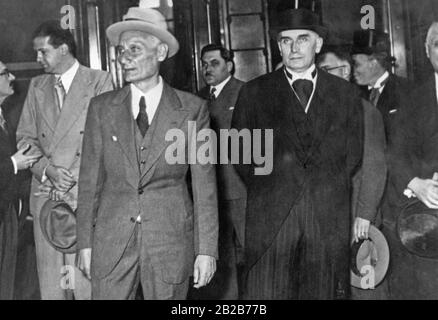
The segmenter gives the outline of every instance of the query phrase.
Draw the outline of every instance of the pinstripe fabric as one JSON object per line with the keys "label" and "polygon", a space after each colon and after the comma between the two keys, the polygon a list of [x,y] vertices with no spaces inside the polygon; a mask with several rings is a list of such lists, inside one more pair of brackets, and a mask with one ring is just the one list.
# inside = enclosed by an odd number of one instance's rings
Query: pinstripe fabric
{"label": "pinstripe fabric", "polygon": [[333,264],[329,257],[329,249],[327,243],[321,237],[319,222],[313,210],[313,199],[307,187],[301,197],[285,220],[273,243],[261,258],[248,273],[245,299],[274,299],[278,300],[289,299],[335,299],[335,280]]}

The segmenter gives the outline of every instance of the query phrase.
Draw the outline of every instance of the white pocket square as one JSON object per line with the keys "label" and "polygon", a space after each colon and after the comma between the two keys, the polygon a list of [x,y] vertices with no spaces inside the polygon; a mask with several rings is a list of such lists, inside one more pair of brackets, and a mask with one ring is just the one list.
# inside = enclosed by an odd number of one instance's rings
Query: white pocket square
{"label": "white pocket square", "polygon": [[229,107],[229,110],[234,110],[234,106],[230,106],[232,107]]}
{"label": "white pocket square", "polygon": [[397,112],[398,109],[393,109],[388,112],[391,114]]}
{"label": "white pocket square", "polygon": [[116,142],[118,140],[116,136],[112,136],[112,140]]}

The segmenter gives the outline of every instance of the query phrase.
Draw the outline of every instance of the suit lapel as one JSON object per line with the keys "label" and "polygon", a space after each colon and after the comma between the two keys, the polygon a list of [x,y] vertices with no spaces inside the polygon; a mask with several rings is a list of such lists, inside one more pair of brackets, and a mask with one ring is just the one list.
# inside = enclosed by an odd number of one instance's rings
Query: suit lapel
{"label": "suit lapel", "polygon": [[396,85],[395,80],[392,74],[390,74],[388,80],[379,97],[377,104],[377,108],[381,113],[384,117],[388,114],[391,108],[397,108],[398,106],[393,106],[392,96],[397,92],[395,86]]}
{"label": "suit lapel", "polygon": [[54,148],[68,132],[81,114],[86,111],[90,100],[93,94],[92,89],[91,82],[87,74],[82,66],[80,66],[74,78],[70,88],[65,98],[62,109],[57,122],[53,139]]}
{"label": "suit lapel", "polygon": [[274,90],[274,97],[277,97],[276,110],[273,110],[274,116],[278,118],[281,124],[281,132],[284,136],[285,142],[289,145],[299,154],[299,158],[303,160],[304,151],[298,136],[297,129],[294,122],[292,109],[294,104],[298,105],[301,109],[300,103],[293,92],[285,75],[283,69],[276,71],[274,82],[275,85]]}
{"label": "suit lapel", "polygon": [[113,139],[117,140],[122,150],[129,161],[130,166],[132,170],[128,179],[136,189],[138,186],[138,179],[140,175],[139,164],[138,164],[135,140],[135,134],[133,117],[131,107],[131,91],[129,85],[120,90],[120,93],[116,95],[108,109],[111,113],[109,118],[111,127],[114,134]]}
{"label": "suit lapel", "polygon": [[59,116],[59,109],[56,103],[56,96],[54,87],[55,81],[55,77],[52,75],[46,77],[39,87],[36,88],[36,98],[37,102],[36,105],[40,107],[40,113],[50,129],[53,131],[55,131]]}
{"label": "suit lapel", "polygon": [[330,126],[332,118],[330,117],[331,113],[332,106],[336,104],[336,102],[333,98],[333,94],[331,94],[329,89],[328,82],[325,78],[325,73],[318,71],[318,77],[316,83],[315,91],[311,102],[308,111],[311,115],[313,126],[313,138],[312,142],[311,147],[308,153],[308,158],[312,156],[315,151],[320,145],[328,130]]}
{"label": "suit lapel", "polygon": [[141,171],[141,178],[143,182],[145,176],[150,170],[161,154],[169,143],[165,139],[166,133],[171,129],[180,128],[187,116],[188,111],[184,110],[178,97],[173,89],[166,83],[164,83],[162,95],[155,115],[150,127],[145,136],[146,142],[149,146],[149,151],[146,162]]}

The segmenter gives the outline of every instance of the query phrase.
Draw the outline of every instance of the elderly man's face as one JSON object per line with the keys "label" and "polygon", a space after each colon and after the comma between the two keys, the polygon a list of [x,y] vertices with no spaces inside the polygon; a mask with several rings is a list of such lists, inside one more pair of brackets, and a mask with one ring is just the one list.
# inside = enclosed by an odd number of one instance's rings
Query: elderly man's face
{"label": "elderly man's face", "polygon": [[201,59],[202,63],[202,71],[204,80],[208,85],[213,86],[217,85],[222,82],[231,75],[232,66],[232,62],[226,62],[220,54],[220,50],[213,50],[205,52]]}
{"label": "elderly man's face", "polygon": [[117,46],[119,63],[121,63],[125,80],[129,82],[134,83],[145,81],[159,74],[159,64],[166,59],[168,49],[167,45],[163,43],[156,37],[140,31],[126,31],[121,35],[118,48]]}
{"label": "elderly man's face", "polygon": [[37,55],[37,61],[44,69],[45,73],[53,73],[58,74],[62,72],[63,68],[63,45],[56,48],[49,43],[51,37],[48,36],[44,37],[36,37],[33,41],[33,47]]}
{"label": "elderly man's face", "polygon": [[303,72],[309,68],[314,62],[315,58],[315,54],[320,52],[324,40],[314,32],[309,30],[302,30],[298,29],[296,30],[290,30],[282,31],[279,35],[279,39],[278,44],[282,58],[283,64],[293,71],[296,72]]}
{"label": "elderly man's face", "polygon": [[435,27],[432,31],[429,42],[427,43],[426,44],[426,53],[436,73],[437,71],[438,73],[438,31]]}
{"label": "elderly man's face", "polygon": [[15,78],[13,74],[9,73],[5,64],[3,64],[0,60],[0,99],[3,99],[10,95],[12,95],[14,92],[12,85],[12,81],[13,82]]}

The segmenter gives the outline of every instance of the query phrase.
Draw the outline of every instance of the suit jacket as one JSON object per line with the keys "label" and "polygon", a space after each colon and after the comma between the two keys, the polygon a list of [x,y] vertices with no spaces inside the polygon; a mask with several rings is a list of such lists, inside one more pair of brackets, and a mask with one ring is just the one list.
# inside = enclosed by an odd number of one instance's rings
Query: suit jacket
{"label": "suit jacket", "polygon": [[359,217],[373,222],[375,220],[379,205],[382,198],[385,186],[387,174],[387,168],[385,155],[386,141],[383,120],[380,112],[368,101],[362,99],[364,114],[364,149],[362,165],[361,169],[356,173],[353,179],[353,190],[352,203],[353,217]]}
{"label": "suit jacket", "polygon": [[[28,143],[32,146],[29,153],[42,154],[42,158],[32,166],[33,177],[31,186],[30,209],[32,215],[39,214],[40,209],[47,198],[34,196],[42,182],[43,172],[48,165],[52,164],[65,167],[72,173],[76,181],[78,181],[82,142],[86,116],[90,99],[99,94],[112,89],[112,83],[110,73],[90,69],[80,65],[66,97],[60,112],[56,102],[56,95],[54,87],[55,79],[54,75],[46,74],[35,77],[31,81],[17,130],[17,144]],[[77,195],[77,184],[71,191],[72,199],[71,205],[75,210]],[[46,185],[52,185],[47,178]]]}
{"label": "suit jacket", "polygon": [[390,158],[390,178],[396,194],[394,208],[385,218],[388,224],[394,224],[398,215],[400,208],[413,199],[409,199],[402,194],[404,190],[412,179],[416,177],[423,179],[432,179],[434,172],[438,172],[438,106],[436,92],[436,84],[433,74],[427,81],[416,88],[412,94],[412,101],[415,101],[415,106],[405,109],[402,114],[400,127],[395,136],[394,142],[391,147]]}
{"label": "suit jacket", "polygon": [[[165,140],[171,129],[181,129],[187,139],[190,120],[195,122],[197,131],[209,128],[209,115],[205,101],[191,94],[174,89],[165,83],[161,99],[152,122],[145,136],[144,144],[147,157],[144,164],[140,165],[137,156],[135,133],[135,124],[131,109],[131,92],[129,86],[122,89],[104,94],[92,100],[86,124],[79,184],[79,197],[77,215],[78,248],[92,248],[92,272],[94,277],[102,278],[109,274],[120,258],[133,232],[135,225],[131,220],[141,214],[142,246],[146,247],[153,266],[161,272],[163,281],[170,283],[181,283],[191,274],[195,255],[202,254],[217,257],[218,224],[217,219],[217,195],[215,169],[212,164],[187,164],[188,142],[180,145],[185,153],[185,160],[183,164],[172,164],[166,160],[172,152],[168,149],[172,144],[172,135]],[[191,178],[191,195],[187,177],[189,174]]]}
{"label": "suit jacket", "polygon": [[[211,127],[218,135],[221,129],[230,129],[232,116],[241,86],[245,83],[235,78],[231,76],[231,78],[214,101],[209,102],[209,108],[211,119]],[[246,197],[245,187],[240,178],[235,171],[234,167],[231,164],[217,165],[218,192],[219,198],[229,200],[238,199]],[[209,85],[200,91],[199,94],[202,98],[207,99],[209,98]]]}
{"label": "suit jacket", "polygon": [[379,97],[376,108],[381,112],[385,128],[386,137],[388,145],[390,145],[395,132],[399,129],[399,125],[398,121],[401,110],[409,108],[411,100],[409,83],[406,79],[399,77],[391,73],[387,82]]}
{"label": "suit jacket", "polygon": [[347,82],[319,70],[315,91],[309,109],[312,114],[313,130],[313,139],[308,153],[304,154],[292,116],[292,104],[301,107],[286,78],[283,68],[274,72],[252,80],[242,87],[232,119],[232,127],[240,130],[244,128],[255,129],[273,129],[273,172],[268,175],[254,175],[255,163],[235,165],[247,188],[248,192],[246,230],[246,267],[250,268],[262,255],[272,243],[282,225],[304,188],[310,188],[310,194],[314,194],[314,211],[320,222],[322,238],[327,239],[333,259],[343,274],[348,272],[348,264],[350,236],[350,205],[351,179],[361,163],[363,148],[363,120],[362,107],[358,90]]}
{"label": "suit jacket", "polygon": [[10,157],[15,153],[15,143],[11,140],[9,132],[5,131],[0,127],[0,225],[2,221],[5,214],[7,214],[9,205],[17,200],[17,177],[14,173],[13,163]]}

